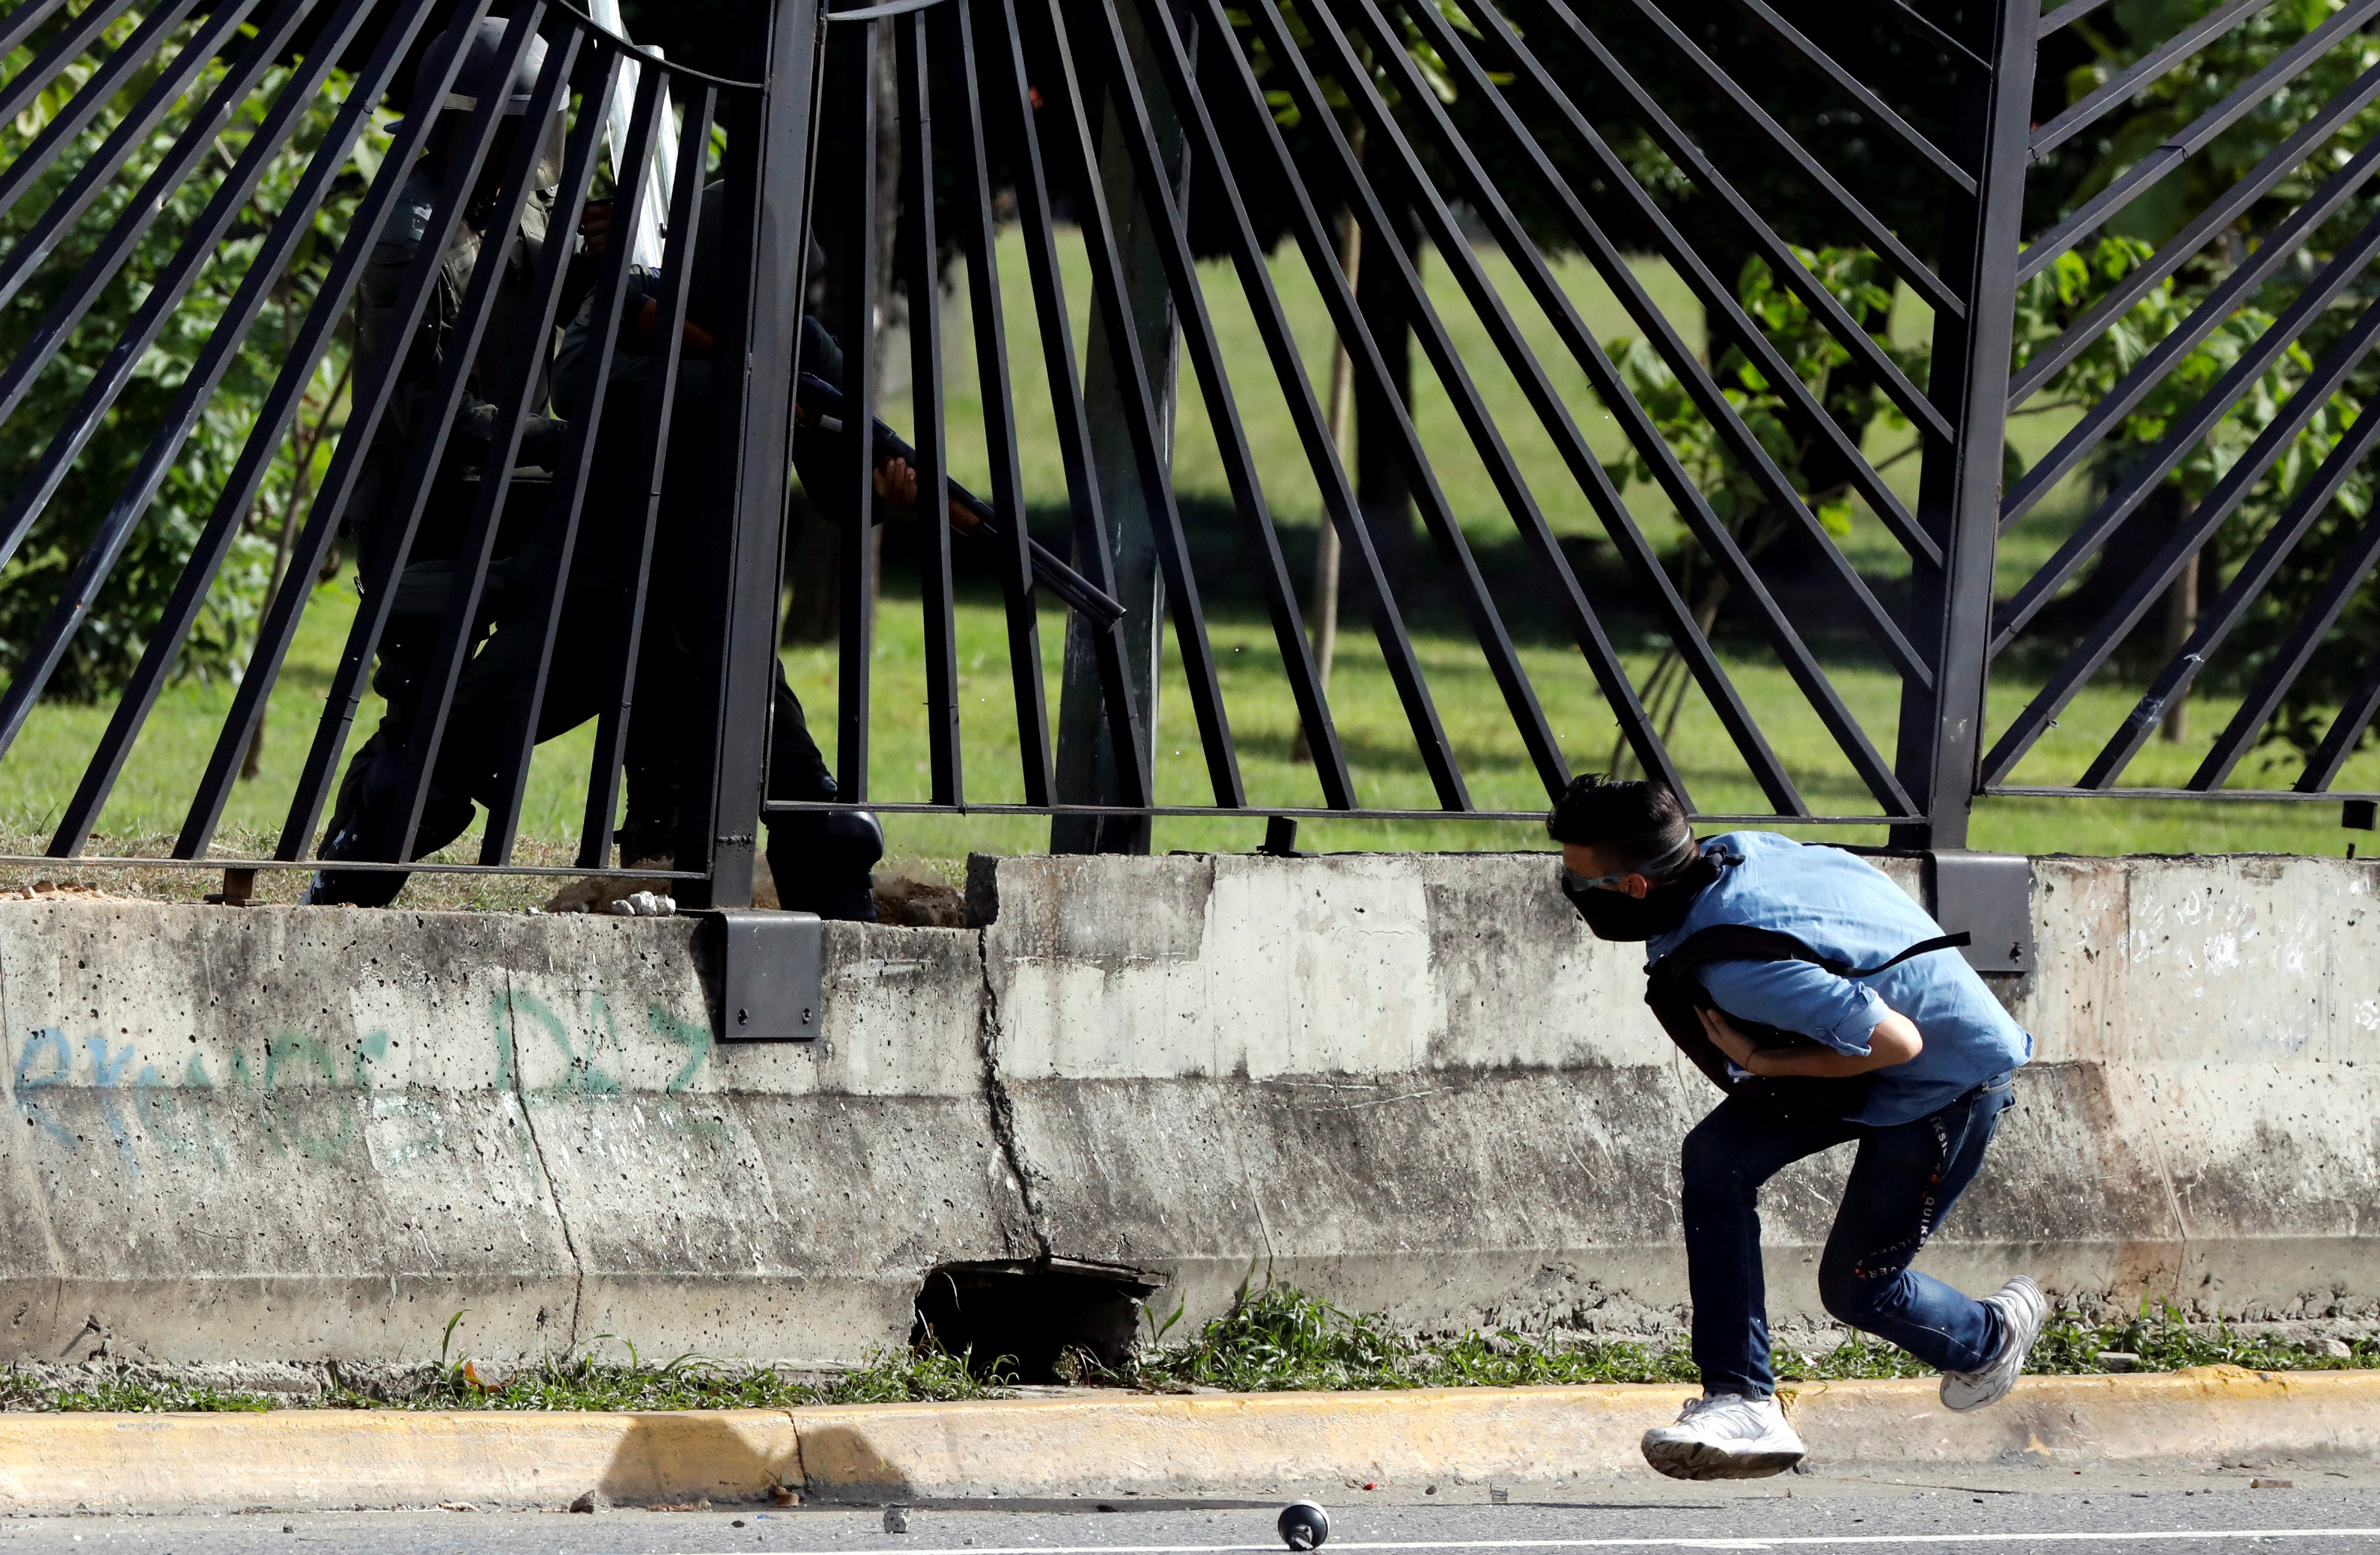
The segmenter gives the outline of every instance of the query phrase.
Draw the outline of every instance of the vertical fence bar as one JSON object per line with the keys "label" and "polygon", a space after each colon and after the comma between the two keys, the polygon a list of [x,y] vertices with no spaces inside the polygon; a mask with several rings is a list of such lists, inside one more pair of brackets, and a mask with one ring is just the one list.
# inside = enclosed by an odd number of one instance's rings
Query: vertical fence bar
{"label": "vertical fence bar", "polygon": [[[876,137],[880,133],[874,88],[880,24],[871,19],[834,37],[837,119],[845,136],[846,180],[834,256],[842,290],[836,332],[843,353],[845,441],[842,453],[853,511],[827,516],[844,525],[840,551],[836,776],[839,797],[855,802],[867,799],[876,537],[873,526],[872,441],[866,433],[875,414]],[[840,489],[826,495],[830,504],[841,495]]]}
{"label": "vertical fence bar", "polygon": [[1969,14],[1962,43],[1993,65],[1989,71],[1961,64],[1952,155],[1977,174],[1977,194],[1958,203],[1946,227],[1941,272],[1969,303],[1964,321],[1942,314],[1937,322],[1930,398],[1955,429],[1953,441],[1928,440],[1921,481],[1919,518],[1943,545],[1942,569],[1915,568],[1910,621],[1921,651],[1932,650],[1936,670],[1931,692],[1913,680],[1904,683],[1899,735],[1899,772],[1926,824],[1894,826],[1890,840],[1900,847],[1964,848],[1975,786],[1988,658],[2002,470],[2038,20],[2033,0],[1998,0]]}
{"label": "vertical fence bar", "polygon": [[[716,100],[713,89],[699,87],[686,95],[676,162],[643,164],[636,181],[646,200],[661,201],[661,168],[672,168],[668,206],[658,227],[669,233],[642,394],[614,412],[632,429],[636,478],[627,484],[633,559],[623,605],[623,621],[597,731],[581,857],[599,857],[607,847],[627,751],[648,622],[651,612],[656,535],[668,476],[686,321],[698,248],[701,165]],[[672,114],[668,74],[651,71],[653,134],[646,148],[658,141],[660,127]],[[681,849],[688,857],[708,858],[704,829],[697,827],[694,844]],[[672,721],[674,711],[648,709],[646,714]],[[637,115],[647,112],[642,83]]]}
{"label": "vertical fence bar", "polygon": [[747,906],[751,904],[759,818],[768,775],[771,700],[781,673],[776,658],[806,254],[814,101],[823,26],[819,0],[768,0],[753,6],[762,94],[738,93],[731,105],[726,165],[727,200],[722,274],[742,290],[722,311],[721,341],[735,347],[714,357],[714,406],[719,431],[703,534],[717,550],[705,577],[717,579],[724,611],[717,630],[712,735],[686,801],[708,820],[708,906]]}
{"label": "vertical fence bar", "polygon": [[1009,516],[1006,535],[995,544],[1002,584],[1025,801],[1036,807],[1049,804],[1053,783],[1040,646],[1033,595],[1029,532],[1017,443],[1014,397],[997,263],[996,238],[972,18],[965,0],[948,0],[931,13],[941,29],[946,83],[958,126],[953,213],[966,258],[978,380],[994,508]]}
{"label": "vertical fence bar", "polygon": [[[1044,370],[1057,418],[1056,431],[1073,521],[1074,564],[1094,586],[1114,598],[1118,590],[1102,493],[1092,465],[1093,442],[1061,270],[1051,189],[1037,123],[1036,91],[1014,5],[1000,3],[982,13],[992,30],[980,58],[990,62],[982,79],[997,87],[1001,115],[1014,134],[1014,191],[1038,322]],[[1124,619],[1090,637],[1116,775],[1116,789],[1125,804],[1153,804],[1153,784],[1127,657]],[[1082,797],[1055,779],[1061,799]],[[1070,620],[1068,641],[1073,644],[1080,635]]]}
{"label": "vertical fence bar", "polygon": [[[1094,136],[1086,84],[1075,67],[1062,7],[1052,4],[1046,12],[1053,65],[1043,86],[1064,169],[1075,173],[1077,224],[1089,266],[1094,303],[1087,374],[1094,468],[1111,519],[1118,592],[1129,610],[1148,609],[1148,655],[1138,686],[1145,744],[1153,768],[1165,608],[1171,608],[1180,670],[1188,690],[1217,806],[1244,805],[1245,795],[1181,516],[1171,484],[1179,327],[1174,299],[1163,273],[1143,204],[1172,199],[1186,205],[1188,190],[1140,189],[1121,144],[1117,85],[1103,86],[1105,133]],[[1053,851],[1146,853],[1149,848],[1149,825],[1135,817],[1062,848],[1064,822],[1053,828]],[[1093,770],[1095,803],[1114,803],[1108,774]],[[1062,707],[1061,780],[1070,771],[1066,719]],[[1137,555],[1144,536],[1151,551],[1154,584]],[[1172,136],[1179,160],[1185,155],[1177,128]]]}
{"label": "vertical fence bar", "polygon": [[943,395],[933,145],[927,17],[919,12],[897,19],[905,248],[901,265],[908,303],[914,440],[917,454],[917,519],[926,546],[920,559],[930,788],[934,803],[958,805],[964,794],[958,707],[954,609]]}
{"label": "vertical fence bar", "polygon": [[[494,385],[495,419],[472,511],[457,553],[447,603],[421,686],[426,692],[407,737],[398,791],[409,795],[393,834],[395,859],[411,858],[429,800],[455,697],[477,643],[480,613],[520,444],[524,412],[541,408],[545,393],[544,355],[554,323],[568,256],[566,240],[541,245],[519,319],[513,320],[505,377]],[[564,114],[581,35],[567,27],[548,50],[543,76],[533,91],[519,140],[541,140],[543,127]],[[584,112],[568,137],[562,193],[554,208],[556,230],[575,232],[591,172],[601,115]],[[540,688],[523,686],[523,699],[535,699]]]}

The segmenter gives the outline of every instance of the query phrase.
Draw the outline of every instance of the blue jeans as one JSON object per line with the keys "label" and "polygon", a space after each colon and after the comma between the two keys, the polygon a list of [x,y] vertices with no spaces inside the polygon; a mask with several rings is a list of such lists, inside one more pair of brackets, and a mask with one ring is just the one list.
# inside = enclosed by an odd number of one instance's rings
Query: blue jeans
{"label": "blue jeans", "polygon": [[1985,1364],[1998,1344],[1998,1318],[1980,1302],[1908,1266],[1976,1173],[2001,1113],[2012,1101],[2011,1075],[2001,1074],[1926,1117],[1888,1128],[1815,1117],[1789,1118],[1736,1097],[1725,1100],[1688,1135],[1682,1148],[1684,1233],[1693,1310],[1693,1353],[1706,1392],[1765,1398],[1774,1392],[1759,1236],[1758,1189],[1791,1162],[1856,1138],[1859,1149],[1819,1265],[1820,1299],[1837,1319],[1895,1343],[1938,1370],[1974,1370]]}

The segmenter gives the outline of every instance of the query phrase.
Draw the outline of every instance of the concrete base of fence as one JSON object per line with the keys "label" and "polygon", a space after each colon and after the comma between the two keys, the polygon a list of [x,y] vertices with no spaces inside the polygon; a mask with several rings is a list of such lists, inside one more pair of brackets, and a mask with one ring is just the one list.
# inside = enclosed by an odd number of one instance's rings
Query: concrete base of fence
{"label": "concrete base of fence", "polygon": [[[1649,1478],[1636,1446],[1645,1428],[1672,1420],[1688,1390],[1670,1386],[1173,1396],[1106,1395],[958,1403],[644,1415],[307,1411],[259,1415],[0,1415],[0,1512],[297,1510],[442,1504],[565,1506],[585,1493],[629,1504],[763,1500],[779,1486],[823,1501],[1279,1492],[1307,1485],[1371,1484],[1387,1489]],[[2247,1459],[2370,1463],[2380,1453],[2380,1373],[2260,1374],[2215,1367],[2162,1377],[2025,1379],[2003,1405],[1966,1416],[1943,1411],[1929,1379],[1807,1386],[1789,1395],[1789,1409],[1821,1470],[2151,1464],[2170,1471]]]}
{"label": "concrete base of fence", "polygon": [[[1678,1139],[1713,1098],[1642,1007],[1639,951],[1593,942],[1552,887],[1548,856],[1461,855],[983,860],[973,930],[829,926],[823,1039],[771,1046],[719,1043],[715,984],[690,921],[49,901],[0,903],[0,1075],[14,1118],[0,1133],[0,1355],[49,1362],[100,1356],[164,1365],[427,1359],[459,1310],[456,1351],[503,1362],[620,1334],[652,1353],[844,1361],[906,1340],[927,1271],[944,1263],[1062,1263],[1155,1285],[1158,1310],[1216,1311],[1242,1279],[1273,1277],[1420,1328],[1501,1324],[1640,1334],[1675,1327],[1684,1300],[1675,1168]],[[2169,1298],[2236,1318],[2353,1320],[2380,1310],[2380,983],[2373,863],[2241,857],[2037,861],[2032,903],[2040,966],[2000,989],[2039,1043],[1985,1172],[1925,1258],[1933,1271],[1985,1290],[2017,1269],[2077,1299]],[[1812,1275],[1843,1158],[1807,1161],[1773,1184],[1766,1229],[1777,1318],[1820,1320]]]}

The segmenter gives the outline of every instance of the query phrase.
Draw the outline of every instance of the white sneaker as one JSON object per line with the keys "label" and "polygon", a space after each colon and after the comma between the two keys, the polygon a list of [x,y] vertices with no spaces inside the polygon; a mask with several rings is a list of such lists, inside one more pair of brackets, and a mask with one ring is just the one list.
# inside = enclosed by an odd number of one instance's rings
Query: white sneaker
{"label": "white sneaker", "polygon": [[1984,1367],[1972,1371],[1943,1373],[1940,1386],[1940,1400],[1948,1409],[1959,1412],[1975,1411],[1998,1402],[2009,1393],[2046,1321],[2048,1310],[2045,1296],[2034,1280],[2020,1274],[2010,1281],[1997,1293],[1980,1299],[1998,1313],[2001,1321],[2001,1341],[1998,1352]]}
{"label": "white sneaker", "polygon": [[1774,1398],[1756,1399],[1723,1393],[1688,1403],[1676,1424],[1646,1431],[1641,1448],[1649,1465],[1669,1477],[1692,1480],[1761,1477],[1789,1470],[1804,1457],[1805,1447]]}

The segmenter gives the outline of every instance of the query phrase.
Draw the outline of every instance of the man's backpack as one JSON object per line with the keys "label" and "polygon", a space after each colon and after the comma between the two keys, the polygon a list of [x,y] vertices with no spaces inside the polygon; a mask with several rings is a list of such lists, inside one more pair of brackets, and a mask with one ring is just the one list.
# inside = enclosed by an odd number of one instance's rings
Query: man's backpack
{"label": "man's backpack", "polygon": [[[1864,1108],[1873,1075],[1830,1079],[1793,1076],[1730,1076],[1729,1061],[1705,1032],[1697,1010],[1719,1008],[1700,981],[1699,969],[1715,962],[1804,960],[1841,978],[1864,979],[1914,957],[1971,943],[1971,935],[1964,931],[1920,941],[1876,966],[1863,968],[1819,952],[1791,934],[1740,923],[1705,927],[1648,967],[1645,1000],[1675,1044],[1717,1087],[1786,1116],[1852,1118]],[[1800,1048],[1832,1051],[1811,1039],[1724,1012],[1730,1022],[1763,1050]]]}

